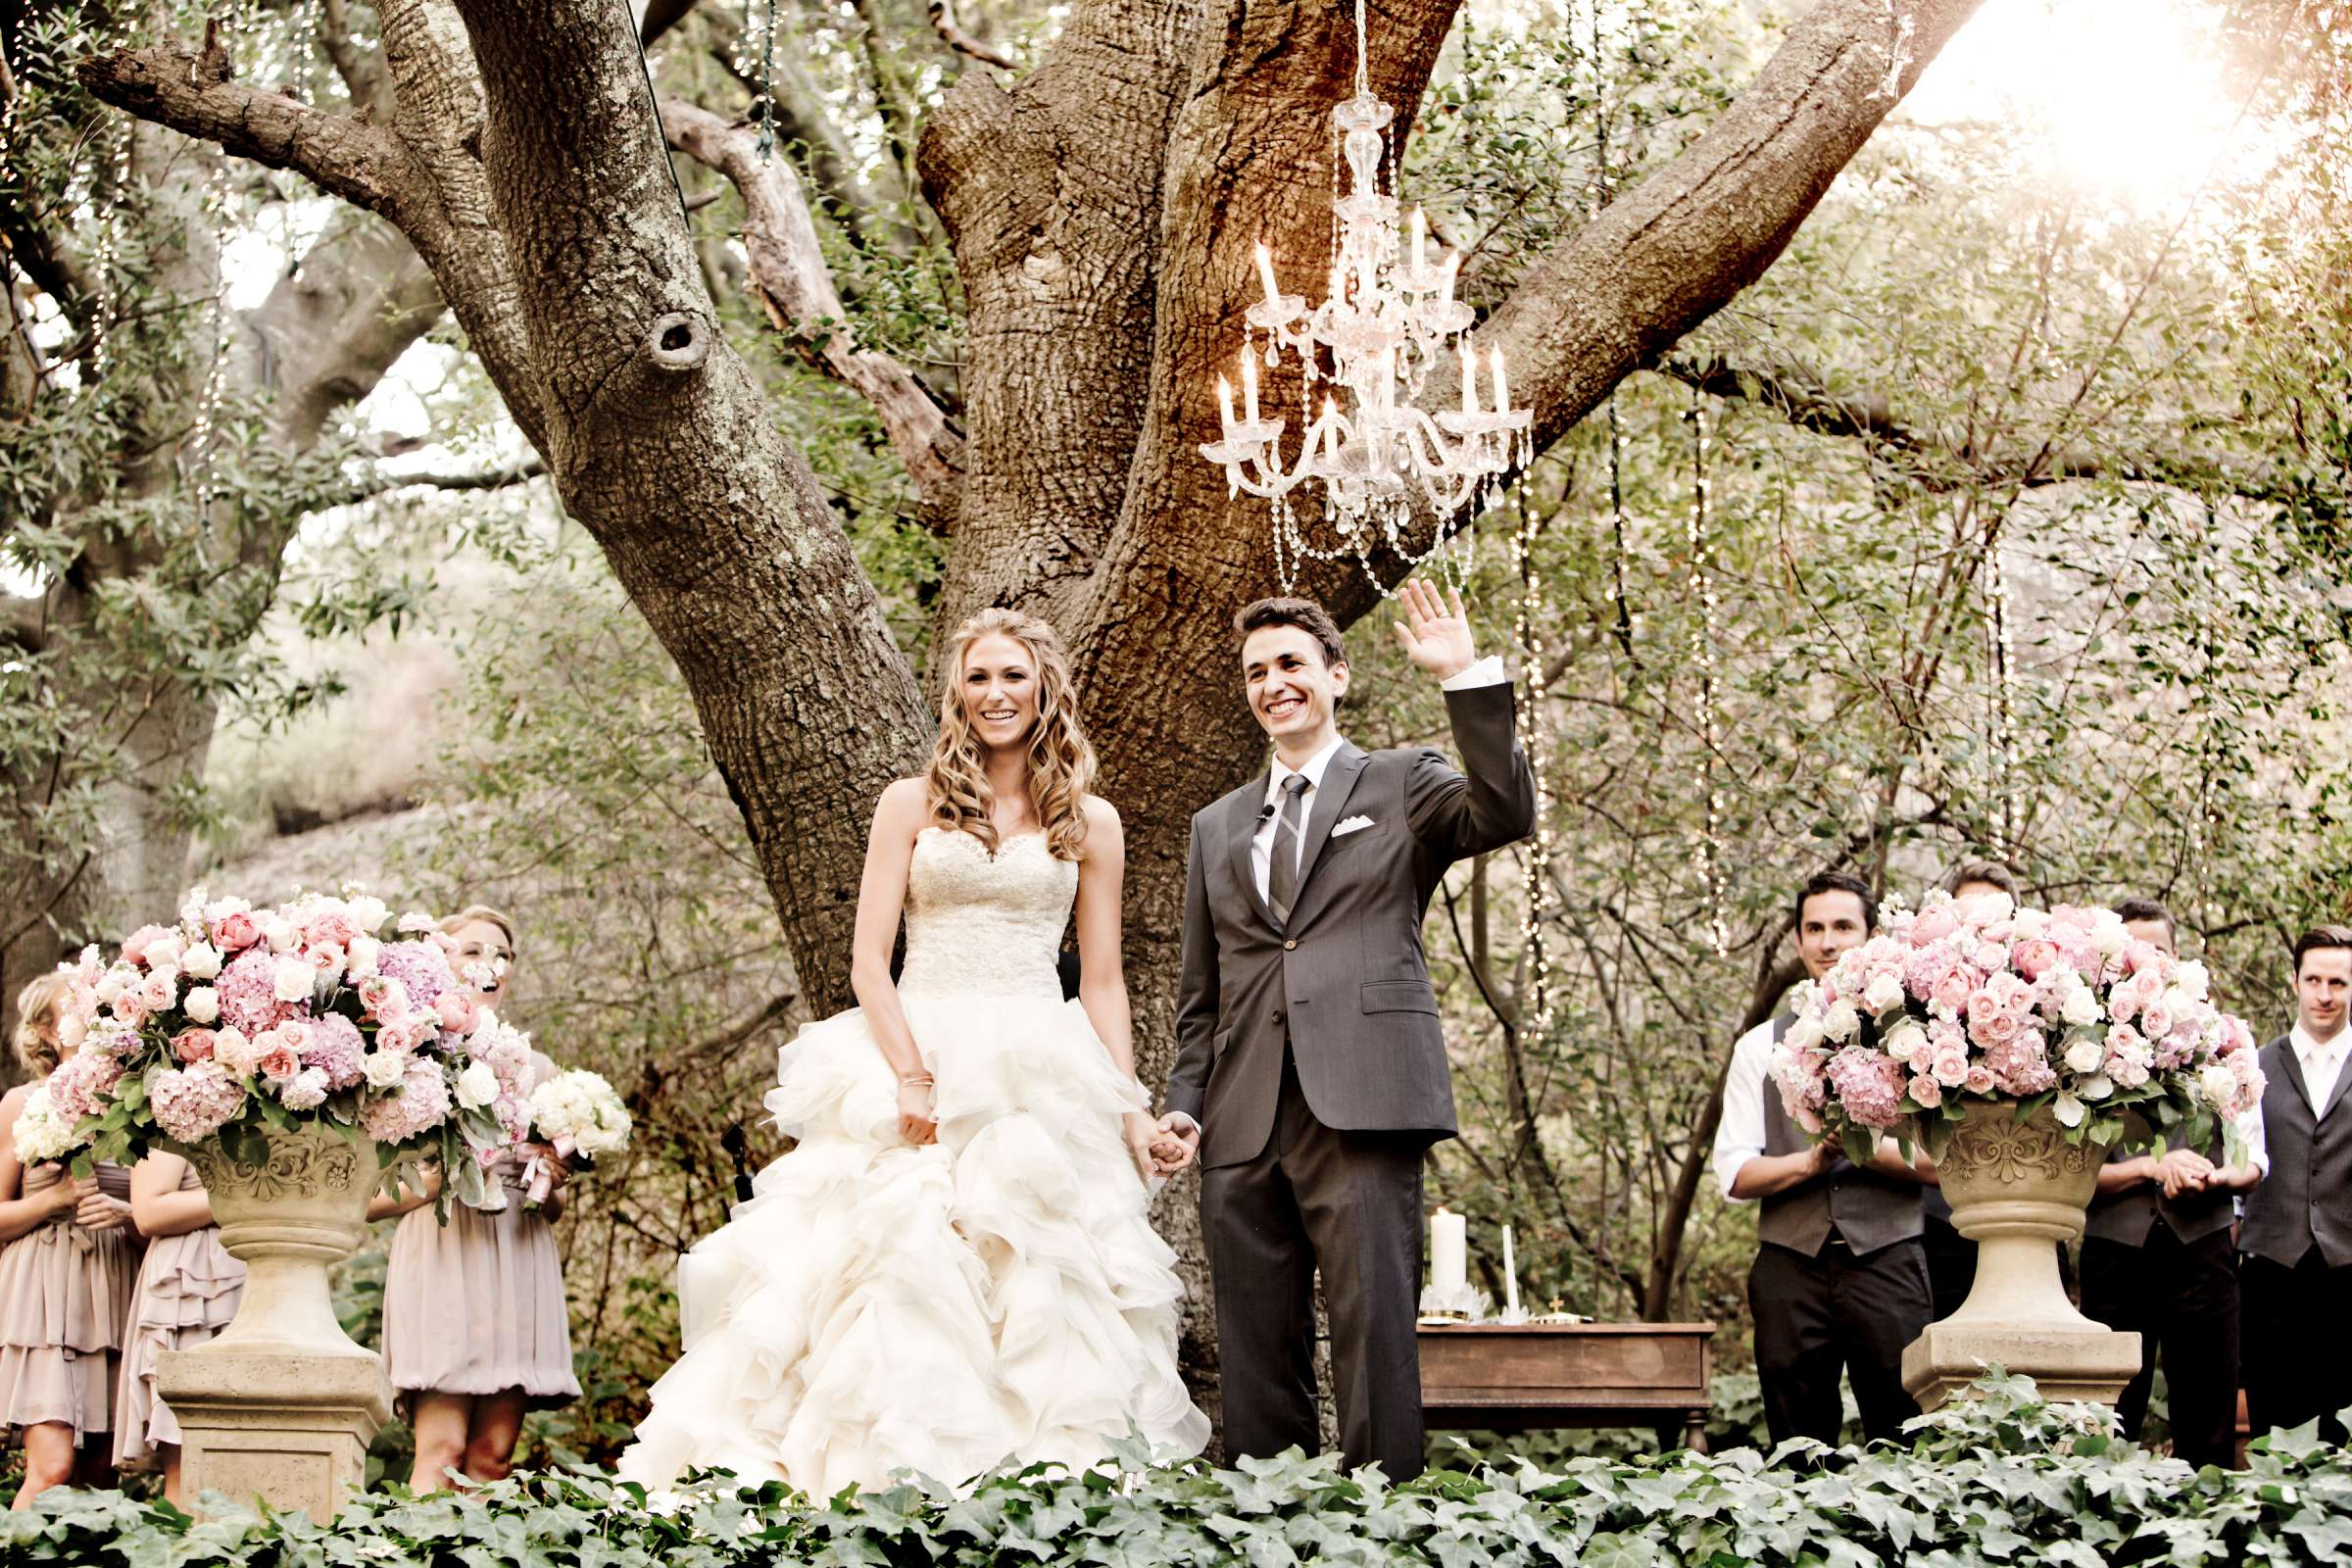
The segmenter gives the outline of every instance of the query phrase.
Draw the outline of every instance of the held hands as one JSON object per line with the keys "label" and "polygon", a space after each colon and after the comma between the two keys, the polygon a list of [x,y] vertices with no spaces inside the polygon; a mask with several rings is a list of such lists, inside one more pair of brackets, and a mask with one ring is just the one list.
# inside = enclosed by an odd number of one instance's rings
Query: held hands
{"label": "held hands", "polygon": [[2195,1151],[2182,1148],[2168,1151],[2163,1156],[2150,1158],[2150,1179],[2160,1184],[2165,1199],[2177,1199],[2184,1193],[2205,1191],[2217,1171],[2211,1160]]}
{"label": "held hands", "polygon": [[919,1147],[934,1144],[937,1140],[936,1110],[933,1080],[927,1074],[901,1079],[898,1096],[899,1124],[901,1135],[908,1144]]}
{"label": "held hands", "polygon": [[1200,1134],[1197,1124],[1174,1113],[1161,1116],[1155,1125],[1151,1149],[1156,1172],[1165,1175],[1173,1174],[1192,1164],[1197,1156]]}
{"label": "held hands", "polygon": [[1476,661],[1473,637],[1458,590],[1448,590],[1450,610],[1441,602],[1436,588],[1418,578],[1406,581],[1396,598],[1405,619],[1395,623],[1398,641],[1414,663],[1444,681],[1469,668]]}

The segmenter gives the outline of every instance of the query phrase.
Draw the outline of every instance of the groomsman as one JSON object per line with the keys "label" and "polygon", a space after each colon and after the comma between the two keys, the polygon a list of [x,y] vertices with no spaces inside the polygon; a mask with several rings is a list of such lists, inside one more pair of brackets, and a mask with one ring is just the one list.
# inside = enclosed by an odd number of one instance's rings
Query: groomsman
{"label": "groomsman", "polygon": [[2321,925],[2305,933],[2292,949],[2298,1020],[2288,1034],[2265,1046],[2259,1060],[2268,1081],[2261,1107],[2269,1175],[2247,1200],[2240,1236],[2244,1380],[2253,1433],[2319,1420],[2329,1442],[2347,1440],[2336,1413],[2352,1402],[2352,1355],[2343,1330],[2352,1317],[2352,1108],[2346,1108],[2347,1004],[2352,1001],[2352,928]]}
{"label": "groomsman", "polygon": [[[1786,1013],[1745,1033],[1736,1044],[1711,1166],[1729,1200],[1760,1202],[1758,1253],[1748,1278],[1756,1355],[1770,1436],[1775,1444],[1800,1435],[1835,1445],[1842,1425],[1839,1373],[1849,1375],[1867,1437],[1892,1439],[1918,1407],[1901,1387],[1900,1354],[1930,1320],[1929,1281],[1922,1247],[1921,1177],[1889,1138],[1866,1166],[1857,1167],[1828,1146],[1810,1143],[1788,1116],[1768,1070],[1774,1047],[1793,1019]],[[1799,958],[1816,979],[1876,928],[1877,903],[1870,886],[1845,872],[1824,872],[1807,881],[1796,895],[1794,911]]]}
{"label": "groomsman", "polygon": [[[1949,1203],[1937,1187],[1931,1187],[1923,1194],[1923,1244],[1932,1289],[1932,1321],[1949,1317],[1965,1300],[1973,1285],[1978,1251],[1977,1244],[1956,1232]],[[1960,861],[1948,869],[1938,886],[1957,899],[1998,893],[2016,901],[2017,885],[2012,868],[1997,860],[1979,858]],[[2066,1272],[2064,1246],[2060,1245],[2062,1273]]]}
{"label": "groomsman", "polygon": [[[2143,1365],[2117,1404],[2126,1437],[2139,1440],[2160,1349],[2167,1372],[2174,1453],[2194,1465],[2232,1466],[2239,1355],[2240,1294],[2231,1232],[2236,1195],[2258,1186],[2265,1168],[2259,1116],[2248,1115],[2240,1127],[2246,1163],[2227,1166],[2220,1137],[2202,1152],[2182,1147],[2157,1153],[2110,1153],[2087,1215],[2081,1256],[2082,1309],[2089,1318],[2142,1337]],[[2132,937],[2177,956],[2175,924],[2164,905],[2132,898],[2114,906]]]}

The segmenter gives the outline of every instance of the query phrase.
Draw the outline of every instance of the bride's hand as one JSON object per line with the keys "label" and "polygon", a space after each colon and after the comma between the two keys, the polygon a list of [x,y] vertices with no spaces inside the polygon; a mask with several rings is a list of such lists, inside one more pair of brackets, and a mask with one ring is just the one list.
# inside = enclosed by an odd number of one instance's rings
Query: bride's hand
{"label": "bride's hand", "polygon": [[937,1133],[934,1087],[928,1080],[909,1080],[901,1082],[898,1098],[899,1122],[901,1134],[908,1144],[920,1147],[936,1143]]}
{"label": "bride's hand", "polygon": [[1133,1160],[1141,1176],[1148,1180],[1159,1172],[1159,1163],[1152,1147],[1159,1135],[1156,1124],[1146,1112],[1130,1111],[1122,1116],[1122,1130]]}

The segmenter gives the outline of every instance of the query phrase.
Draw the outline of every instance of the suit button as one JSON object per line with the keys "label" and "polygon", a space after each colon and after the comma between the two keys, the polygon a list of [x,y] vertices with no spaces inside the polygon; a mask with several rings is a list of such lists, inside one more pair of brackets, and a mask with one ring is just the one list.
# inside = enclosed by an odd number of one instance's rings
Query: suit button
{"label": "suit button", "polygon": [[1295,950],[1298,944],[1295,938],[1284,942],[1285,951],[1290,951]]}
{"label": "suit button", "polygon": [[1282,1009],[1278,1008],[1273,1010],[1271,1017],[1271,1021],[1277,1024],[1285,1022],[1285,1014]]}

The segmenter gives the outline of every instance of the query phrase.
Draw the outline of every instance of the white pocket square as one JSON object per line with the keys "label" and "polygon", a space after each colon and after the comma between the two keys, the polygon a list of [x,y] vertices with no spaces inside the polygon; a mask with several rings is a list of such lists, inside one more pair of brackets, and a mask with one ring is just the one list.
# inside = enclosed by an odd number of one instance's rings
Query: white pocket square
{"label": "white pocket square", "polygon": [[1356,831],[1374,826],[1374,820],[1368,816],[1358,815],[1344,820],[1335,826],[1331,834],[1332,838],[1344,836]]}

